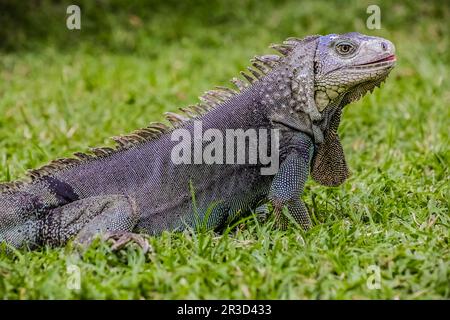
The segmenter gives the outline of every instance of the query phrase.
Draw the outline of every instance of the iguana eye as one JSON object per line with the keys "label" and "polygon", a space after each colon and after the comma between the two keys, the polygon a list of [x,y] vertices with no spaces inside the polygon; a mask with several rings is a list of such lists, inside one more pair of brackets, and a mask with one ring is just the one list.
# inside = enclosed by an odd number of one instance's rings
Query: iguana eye
{"label": "iguana eye", "polygon": [[356,47],[352,44],[348,42],[341,42],[336,45],[335,48],[338,53],[342,55],[348,55],[354,52],[355,48]]}

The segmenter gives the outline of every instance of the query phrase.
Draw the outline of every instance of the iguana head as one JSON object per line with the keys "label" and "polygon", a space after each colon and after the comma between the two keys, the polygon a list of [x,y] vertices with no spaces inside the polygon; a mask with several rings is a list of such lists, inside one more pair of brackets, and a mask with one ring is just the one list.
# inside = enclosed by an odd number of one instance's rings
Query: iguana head
{"label": "iguana head", "polygon": [[383,38],[367,36],[354,32],[340,35],[332,34],[325,36],[321,36],[318,40],[314,64],[315,71],[314,95],[317,108],[321,113],[327,106],[335,105],[346,95],[348,102],[358,99],[368,91],[379,85],[387,76],[394,66],[396,61],[394,45],[389,41]]}

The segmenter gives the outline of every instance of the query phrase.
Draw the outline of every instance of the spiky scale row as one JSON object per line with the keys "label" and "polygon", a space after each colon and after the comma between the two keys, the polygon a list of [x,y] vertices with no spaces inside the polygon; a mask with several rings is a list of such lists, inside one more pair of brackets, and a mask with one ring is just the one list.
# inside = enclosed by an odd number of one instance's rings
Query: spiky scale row
{"label": "spiky scale row", "polygon": [[242,91],[249,87],[250,85],[247,83],[238,78],[232,78],[230,81],[237,87],[239,91]]}
{"label": "spiky scale row", "polygon": [[262,75],[257,71],[250,67],[247,67],[247,70],[251,72],[251,73],[256,79],[260,80],[262,77]]}
{"label": "spiky scale row", "polygon": [[256,63],[253,59],[252,64],[256,69],[257,69],[263,74],[265,75],[266,74],[270,71],[270,70],[271,69],[266,66],[257,62]]}
{"label": "spiky scale row", "polygon": [[239,93],[239,92],[236,91],[228,87],[222,86],[216,86],[215,88],[218,90],[220,90],[229,94],[229,97],[231,97]]}
{"label": "spiky scale row", "polygon": [[179,125],[184,122],[189,120],[190,119],[179,114],[171,112],[166,112],[165,115],[166,119],[175,127]]}
{"label": "spiky scale row", "polygon": [[255,79],[254,78],[243,71],[240,72],[240,73],[249,83],[251,86],[255,81]]}
{"label": "spiky scale row", "polygon": [[286,56],[292,51],[293,47],[292,45],[286,44],[273,44],[269,47],[277,51],[283,55]]}
{"label": "spiky scale row", "polygon": [[[197,111],[193,110],[192,107],[183,107],[178,109],[189,119],[195,118],[198,114],[197,115]],[[210,103],[205,99],[202,101],[206,104]]]}
{"label": "spiky scale row", "polygon": [[0,184],[0,191],[1,193],[5,193],[12,192],[22,187],[26,182],[27,181],[15,181],[11,182],[8,182]]}
{"label": "spiky scale row", "polygon": [[77,153],[73,153],[73,155],[83,162],[89,160],[93,158],[93,156],[85,153],[79,152],[75,152]]}
{"label": "spiky scale row", "polygon": [[[116,136],[111,138],[116,144],[116,148],[104,147],[90,148],[88,153],[77,152],[72,155],[76,158],[65,158],[55,160],[40,168],[29,171],[26,177],[30,178],[32,182],[45,176],[48,176],[56,171],[66,169],[81,163],[109,156],[114,153],[157,138],[173,129],[182,125],[187,121],[201,115],[248,88],[253,84],[258,81],[280,63],[283,58],[280,55],[270,55],[256,56],[251,60],[253,68],[247,68],[250,74],[241,71],[241,74],[247,82],[237,78],[230,79],[237,89],[237,91],[227,87],[217,86],[215,90],[207,91],[200,99],[200,103],[179,109],[184,115],[170,112],[165,113],[166,119],[171,125],[170,127],[162,123],[152,123],[147,127],[136,130],[126,135]],[[297,43],[303,39],[289,38],[281,44],[274,44],[270,46],[285,56],[289,54]],[[0,192],[15,191],[29,181],[19,180],[14,182],[0,183]]]}
{"label": "spiky scale row", "polygon": [[[211,107],[212,108],[220,104],[221,102],[222,101],[213,96],[208,94],[204,94],[203,96],[199,97],[200,101],[204,103],[203,104]],[[192,112],[189,107],[187,110],[189,111],[186,111],[190,113]],[[184,108],[182,109],[187,109],[185,108]],[[195,112],[194,115],[195,117]]]}
{"label": "spiky scale row", "polygon": [[278,65],[282,59],[283,58],[277,55],[265,55],[263,56],[256,56],[250,61],[255,62],[259,62],[271,69]]}
{"label": "spiky scale row", "polygon": [[105,147],[96,147],[94,148],[89,148],[89,152],[90,152],[98,158],[102,158],[107,156],[114,152],[114,149],[109,148]]}

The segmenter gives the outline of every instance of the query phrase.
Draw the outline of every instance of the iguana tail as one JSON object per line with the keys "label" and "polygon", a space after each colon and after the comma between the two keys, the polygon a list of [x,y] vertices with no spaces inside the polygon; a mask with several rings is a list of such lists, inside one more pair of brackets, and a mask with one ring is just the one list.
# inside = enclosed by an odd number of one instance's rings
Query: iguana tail
{"label": "iguana tail", "polygon": [[134,199],[123,195],[108,195],[88,197],[83,199],[67,202],[51,203],[47,197],[39,197],[24,191],[14,191],[6,193],[0,193],[0,244],[4,243],[8,247],[18,248],[25,247],[32,249],[45,245],[63,245],[69,240],[75,237],[76,242],[82,244],[89,244],[94,237],[99,234],[105,234],[117,232],[128,233],[132,232],[138,221],[138,217]]}
{"label": "iguana tail", "polygon": [[22,191],[15,191],[17,192],[0,193],[0,244],[5,242],[7,246],[11,246],[17,248],[26,245],[30,247],[36,247],[39,238],[40,228],[39,207],[42,207],[36,197]]}

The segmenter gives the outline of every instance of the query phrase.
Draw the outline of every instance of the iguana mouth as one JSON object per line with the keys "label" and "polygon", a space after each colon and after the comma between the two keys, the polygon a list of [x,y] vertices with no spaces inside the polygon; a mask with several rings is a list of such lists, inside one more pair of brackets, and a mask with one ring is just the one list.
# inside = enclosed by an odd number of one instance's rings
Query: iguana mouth
{"label": "iguana mouth", "polygon": [[372,61],[367,63],[359,64],[357,66],[374,65],[381,63],[388,62],[392,62],[393,64],[396,60],[396,56],[393,54],[378,60]]}
{"label": "iguana mouth", "polygon": [[386,69],[390,70],[394,66],[396,61],[396,57],[395,54],[393,54],[378,60],[372,61],[366,63],[358,64],[350,66],[346,66],[340,67],[336,69],[328,71],[327,74],[334,72],[337,70],[341,70],[344,69],[349,71],[357,69],[359,73],[360,68],[361,69],[371,69],[373,70]]}

